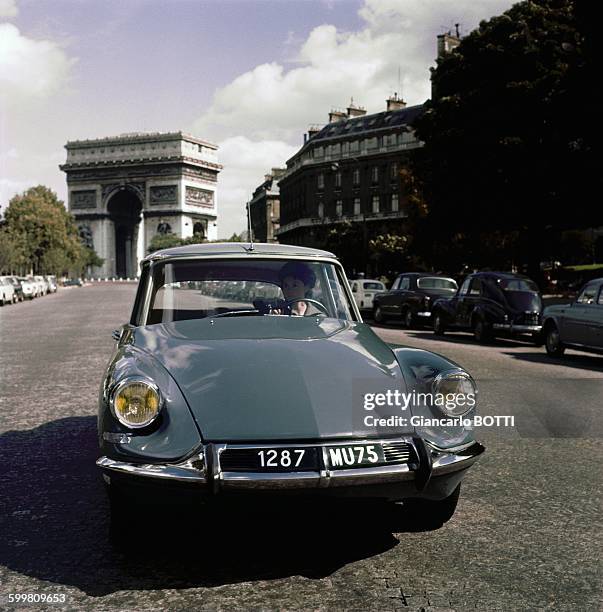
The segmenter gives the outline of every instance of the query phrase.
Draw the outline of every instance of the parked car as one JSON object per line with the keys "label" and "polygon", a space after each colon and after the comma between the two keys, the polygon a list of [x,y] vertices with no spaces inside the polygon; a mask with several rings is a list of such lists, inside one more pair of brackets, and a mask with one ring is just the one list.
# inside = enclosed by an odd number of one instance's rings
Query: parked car
{"label": "parked car", "polygon": [[527,277],[515,274],[496,272],[480,272],[468,275],[454,297],[436,300],[433,305],[433,327],[436,334],[441,335],[448,331],[472,331],[478,342],[489,342],[497,336],[518,336],[529,335],[537,345],[542,345],[542,299],[537,285]]}
{"label": "parked car", "polygon": [[381,281],[370,279],[359,279],[351,281],[351,288],[354,299],[360,311],[372,310],[373,306],[373,300],[375,295],[380,292],[386,291],[386,287]]}
{"label": "parked car", "polygon": [[32,280],[28,278],[24,277],[17,277],[21,285],[23,293],[24,298],[33,299],[36,295],[36,286]]}
{"label": "parked car", "polygon": [[36,275],[34,278],[39,284],[41,292],[41,295],[45,295],[49,293],[49,285],[45,277],[41,275]]}
{"label": "parked car", "polygon": [[27,279],[31,282],[34,287],[34,297],[40,297],[45,295],[45,283],[41,279],[41,277],[37,276],[28,276]]}
{"label": "parked car", "polygon": [[434,300],[444,297],[450,297],[454,295],[458,288],[456,281],[451,278],[435,274],[419,273],[404,273],[397,277],[390,290],[375,297],[373,307],[373,317],[376,323],[384,323],[389,319],[401,319],[407,328],[411,328],[418,323],[431,323],[431,306]]}
{"label": "parked car", "polygon": [[45,278],[50,293],[56,293],[58,286],[56,276],[52,275],[46,275]]}
{"label": "parked car", "polygon": [[24,301],[24,297],[23,288],[21,281],[15,276],[7,276],[8,280],[10,281],[13,286],[15,293],[16,298],[15,301],[20,302]]}
{"label": "parked car", "polygon": [[14,304],[17,300],[17,296],[14,288],[12,283],[9,278],[5,276],[0,276],[0,306],[4,306],[6,304]]}
{"label": "parked car", "polygon": [[[183,246],[155,252],[142,261],[140,278],[130,320],[114,333],[117,345],[104,373],[99,396],[98,432],[100,447],[99,466],[108,489],[113,532],[135,535],[137,517],[150,516],[149,503],[173,504],[185,495],[210,503],[229,494],[270,496],[283,493],[315,498],[333,496],[407,500],[417,521],[439,526],[453,515],[464,474],[485,449],[474,439],[474,428],[467,423],[477,407],[442,405],[429,399],[409,408],[409,415],[396,405],[391,415],[408,417],[389,424],[378,421],[385,409],[366,403],[372,392],[394,388],[400,393],[444,393],[453,398],[476,392],[473,378],[455,362],[427,351],[387,344],[362,321],[340,262],[331,253],[302,247],[272,244],[213,243]],[[211,296],[211,287],[239,286],[246,280],[247,301]],[[256,298],[256,289],[271,286],[276,297]],[[411,417],[433,421],[411,424]],[[432,424],[438,418],[448,421],[443,425]]]}
{"label": "parked car", "polygon": [[84,283],[83,282],[81,278],[69,278],[71,279],[67,279],[63,282],[63,286],[75,286],[82,287]]}
{"label": "parked car", "polygon": [[545,308],[543,314],[543,327],[546,351],[550,356],[561,356],[567,348],[574,348],[603,354],[603,278],[598,278],[589,282],[582,288],[574,302],[563,305],[552,305]]}

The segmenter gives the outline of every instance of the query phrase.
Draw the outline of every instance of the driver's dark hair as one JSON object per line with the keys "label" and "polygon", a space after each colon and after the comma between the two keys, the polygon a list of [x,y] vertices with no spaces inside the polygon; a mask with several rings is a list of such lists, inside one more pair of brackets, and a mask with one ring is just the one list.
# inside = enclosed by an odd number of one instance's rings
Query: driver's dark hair
{"label": "driver's dark hair", "polygon": [[316,282],[316,275],[307,264],[300,262],[290,261],[279,270],[278,277],[281,284],[286,277],[292,277],[301,280],[307,288],[312,289]]}

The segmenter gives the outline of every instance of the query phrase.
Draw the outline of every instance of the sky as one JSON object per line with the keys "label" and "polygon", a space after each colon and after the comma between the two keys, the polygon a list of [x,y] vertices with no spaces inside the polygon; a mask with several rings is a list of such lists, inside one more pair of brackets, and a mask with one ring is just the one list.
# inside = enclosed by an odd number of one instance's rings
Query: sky
{"label": "sky", "polygon": [[5,207],[12,196],[40,183],[48,186],[64,201],[67,196],[65,176],[57,167],[66,160],[65,143],[69,140],[103,137],[138,131],[183,131],[218,144],[219,161],[225,166],[218,180],[219,236],[224,238],[245,228],[245,204],[270,168],[282,166],[300,148],[309,125],[326,123],[331,108],[346,108],[351,98],[370,113],[385,110],[385,98],[398,91],[409,105],[423,103],[429,96],[429,67],[434,65],[437,35],[460,23],[461,33],[468,33],[483,20],[504,12],[513,4],[506,0],[216,0],[0,0],[0,208]]}

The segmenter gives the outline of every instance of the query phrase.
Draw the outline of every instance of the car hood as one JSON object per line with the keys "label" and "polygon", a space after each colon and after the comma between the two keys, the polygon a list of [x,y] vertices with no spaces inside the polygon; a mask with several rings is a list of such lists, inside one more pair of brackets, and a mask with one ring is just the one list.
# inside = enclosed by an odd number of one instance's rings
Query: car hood
{"label": "car hood", "polygon": [[[150,353],[167,369],[181,389],[206,441],[265,440],[306,440],[377,436],[375,429],[365,425],[364,392],[369,391],[406,390],[402,373],[392,350],[367,325],[326,318],[266,316],[193,320],[136,327],[132,341],[137,347]],[[412,427],[395,430],[388,428],[389,435],[412,432]]]}

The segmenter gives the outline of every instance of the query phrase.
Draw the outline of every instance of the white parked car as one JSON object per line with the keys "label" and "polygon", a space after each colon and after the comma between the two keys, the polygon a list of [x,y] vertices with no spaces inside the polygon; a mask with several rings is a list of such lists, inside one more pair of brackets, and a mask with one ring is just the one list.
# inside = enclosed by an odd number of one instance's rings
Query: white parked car
{"label": "white parked car", "polygon": [[3,276],[4,277],[0,277],[0,306],[4,306],[6,304],[12,304],[16,302],[17,298],[12,282],[8,278]]}
{"label": "white parked car", "polygon": [[373,300],[375,295],[380,292],[386,291],[386,287],[381,281],[370,279],[359,279],[352,281],[351,285],[352,293],[359,310],[372,310],[373,306]]}
{"label": "white parked car", "polygon": [[17,277],[21,284],[23,291],[23,298],[33,299],[36,295],[36,287],[33,281],[29,278],[21,277]]}
{"label": "white parked car", "polygon": [[58,286],[56,276],[52,275],[46,275],[45,279],[48,285],[50,294],[51,293],[56,293]]}

